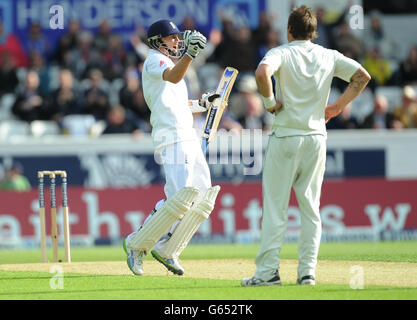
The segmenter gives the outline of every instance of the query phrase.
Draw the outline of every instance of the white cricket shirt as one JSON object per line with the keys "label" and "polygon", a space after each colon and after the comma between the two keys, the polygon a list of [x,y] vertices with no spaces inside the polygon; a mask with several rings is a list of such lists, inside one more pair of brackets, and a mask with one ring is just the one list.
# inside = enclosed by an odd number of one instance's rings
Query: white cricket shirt
{"label": "white cricket shirt", "polygon": [[289,136],[318,134],[326,136],[325,115],[325,108],[328,102],[333,77],[338,77],[348,82],[351,77],[360,67],[359,63],[334,50],[327,49],[308,40],[296,40],[269,50],[260,64],[266,64],[271,68],[275,80],[276,98],[284,105],[276,114],[274,122],[271,129],[271,133],[279,137]]}
{"label": "white cricket shirt", "polygon": [[144,63],[142,74],[142,81],[144,96],[146,102],[151,111],[150,121],[152,126],[152,136],[155,149],[157,149],[177,142],[189,140],[198,139],[193,124],[193,118],[191,110],[188,104],[188,92],[184,78],[176,84],[163,80],[163,73],[166,68],[175,66],[174,62],[168,57],[156,50],[151,49]]}

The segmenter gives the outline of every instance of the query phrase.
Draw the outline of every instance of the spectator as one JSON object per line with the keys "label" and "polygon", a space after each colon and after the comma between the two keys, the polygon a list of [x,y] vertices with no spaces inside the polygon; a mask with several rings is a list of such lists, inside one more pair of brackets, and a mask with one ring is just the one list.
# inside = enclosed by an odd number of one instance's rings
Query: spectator
{"label": "spectator", "polygon": [[109,97],[107,93],[102,89],[101,90],[101,86],[103,79],[103,75],[101,71],[97,69],[93,69],[89,72],[91,83],[91,88],[87,89],[84,95],[84,113],[93,115],[96,120],[105,120],[108,112],[110,109]]}
{"label": "spectator", "polygon": [[19,83],[19,80],[17,76],[17,69],[14,60],[9,52],[5,51],[0,54],[0,98],[3,94],[10,93],[14,93]]}
{"label": "spectator", "polygon": [[392,76],[392,70],[389,61],[383,58],[380,53],[380,49],[378,47],[374,47],[366,56],[363,62],[364,67],[375,80],[378,86],[382,86],[386,85]]}
{"label": "spectator", "polygon": [[4,27],[3,21],[0,21],[0,58],[3,58],[5,56],[4,53],[7,53],[12,60],[13,65],[17,67],[27,67],[28,61],[26,53],[17,36],[11,33],[7,32]]}
{"label": "spectator", "polygon": [[49,62],[51,49],[51,45],[47,37],[42,34],[41,26],[39,22],[32,22],[29,27],[28,37],[25,39],[24,43],[26,47],[26,52],[29,57],[33,51],[37,52],[42,56],[44,60]]}
{"label": "spectator", "polygon": [[149,51],[149,47],[146,43],[147,35],[145,30],[143,26],[139,24],[136,28],[135,32],[130,36],[130,42],[136,54],[139,59],[138,64],[143,63],[147,56]]}
{"label": "spectator", "polygon": [[187,15],[184,19],[181,25],[180,26],[180,30],[196,30],[196,25],[194,17],[190,15]]}
{"label": "spectator", "polygon": [[232,91],[229,98],[228,107],[228,111],[232,113],[237,119],[244,117],[246,111],[246,107],[247,95],[256,94],[257,90],[257,86],[256,81],[254,76],[249,74],[245,74],[247,75],[238,76],[235,87],[236,91]]}
{"label": "spectator", "polygon": [[6,172],[5,176],[0,182],[0,190],[16,191],[20,192],[29,191],[31,188],[29,181],[23,174],[23,167],[19,162],[15,162]]}
{"label": "spectator", "polygon": [[257,94],[252,93],[246,95],[246,101],[245,106],[246,108],[244,116],[238,119],[239,123],[241,124],[244,129],[261,129],[265,131],[269,130],[271,126],[271,123],[267,121],[269,113],[264,112],[263,102]]}
{"label": "spectator", "polygon": [[320,6],[316,9],[317,27],[317,31],[318,37],[312,41],[326,48],[332,49],[336,49],[335,38],[335,32],[336,28],[344,22],[347,15],[352,4],[352,0],[349,0],[346,7],[337,19],[337,20],[331,23],[326,22],[325,19],[326,12],[324,8]]}
{"label": "spectator", "polygon": [[231,131],[236,133],[240,133],[241,132],[243,128],[234,115],[232,114],[226,109],[219,124],[219,130],[222,129],[227,131]]}
{"label": "spectator", "polygon": [[112,29],[110,24],[108,20],[103,20],[100,24],[97,32],[94,37],[94,41],[93,44],[94,48],[100,52],[100,53],[104,53],[109,47],[110,43],[110,40],[113,34]]}
{"label": "spectator", "polygon": [[395,119],[401,122],[403,128],[417,128],[417,103],[415,90],[410,86],[406,86],[403,88],[402,101],[402,105],[395,108],[393,112]]}
{"label": "spectator", "polygon": [[120,90],[119,95],[119,99],[120,103],[126,110],[126,117],[131,121],[135,122],[143,131],[150,132],[151,128],[150,125],[150,111],[145,101],[140,81],[139,76],[136,70],[132,69],[127,69],[125,76],[125,86]]}
{"label": "spectator", "polygon": [[257,52],[256,63],[258,64],[269,50],[280,45],[281,45],[280,33],[273,29],[271,29],[267,32],[266,36],[266,40],[265,44],[263,44],[257,47]]}
{"label": "spectator", "polygon": [[332,119],[327,123],[326,127],[328,130],[335,129],[355,129],[359,128],[359,124],[356,118],[352,115],[351,110],[352,106],[350,102],[342,111],[339,115]]}
{"label": "spectator", "polygon": [[344,54],[347,52],[349,52],[350,57],[358,62],[363,56],[364,50],[361,40],[354,35],[351,31],[350,25],[346,22],[343,22],[340,26],[336,35],[335,40],[335,49],[339,51]]}
{"label": "spectator", "polygon": [[59,123],[64,116],[71,114],[77,114],[81,113],[82,101],[79,92],[74,88],[73,81],[74,81],[73,76],[70,70],[66,69],[60,69],[59,79],[60,85],[51,95],[46,104],[45,111],[45,118],[48,120],[53,120]]}
{"label": "spectator", "polygon": [[123,46],[121,36],[117,35],[111,35],[108,42],[108,47],[104,50],[102,54],[106,63],[106,71],[105,78],[111,80],[119,78],[123,78],[123,74],[128,62],[128,58],[127,53]]}
{"label": "spectator", "polygon": [[381,56],[385,59],[397,59],[397,50],[392,40],[387,37],[383,29],[382,23],[382,19],[381,14],[377,11],[373,11],[370,15],[370,28],[365,28],[366,31],[364,35],[363,41],[365,45],[365,50],[369,51],[376,47],[380,48]]}
{"label": "spectator", "polygon": [[417,46],[412,46],[409,51],[408,56],[406,60],[402,61],[399,67],[401,86],[408,85],[417,85]]}
{"label": "spectator", "polygon": [[141,131],[140,130],[135,123],[126,118],[125,110],[122,106],[118,105],[110,109],[107,115],[106,124],[103,134],[132,134],[137,137],[141,135]]}
{"label": "spectator", "polygon": [[392,113],[388,111],[388,101],[386,97],[382,95],[377,95],[374,99],[374,107],[372,112],[366,116],[363,122],[361,127],[365,129],[387,129],[398,128],[402,127],[400,123],[396,123],[395,119]]}
{"label": "spectator", "polygon": [[65,56],[72,50],[76,49],[78,40],[78,35],[81,28],[80,24],[78,20],[71,20],[68,25],[68,32],[59,39],[55,56],[55,58],[60,65],[63,65],[65,62]]}
{"label": "spectator", "polygon": [[267,45],[268,41],[268,36],[269,32],[273,30],[271,21],[271,17],[269,16],[268,12],[261,12],[259,16],[259,20],[258,25],[252,32],[252,35],[253,41],[256,47],[265,46]]}
{"label": "spectator", "polygon": [[256,58],[256,49],[253,42],[251,31],[247,25],[241,25],[235,28],[232,18],[227,16],[222,12],[220,12],[223,28],[222,41],[219,45],[214,53],[217,57],[220,66],[224,68],[230,66],[238,69],[240,73],[253,72],[255,68]]}
{"label": "spectator", "polygon": [[46,97],[50,92],[51,83],[50,70],[49,64],[46,63],[42,55],[37,51],[32,51],[29,56],[29,69],[30,69],[37,72],[38,73],[40,82],[38,91],[41,95],[42,96]]}
{"label": "spectator", "polygon": [[44,101],[42,97],[39,93],[39,85],[40,81],[37,72],[32,70],[27,73],[25,81],[25,86],[22,92],[18,93],[14,104],[12,108],[12,113],[21,120],[30,122],[34,120],[38,120],[43,119],[43,105]]}
{"label": "spectator", "polygon": [[263,102],[257,92],[257,87],[255,77],[248,74],[241,77],[238,81],[236,87],[237,91],[230,96],[228,107],[229,112],[235,117],[244,129],[258,129],[269,130],[273,117],[271,114],[264,112]]}
{"label": "spectator", "polygon": [[229,40],[226,44],[225,50],[223,54],[222,61],[222,67],[230,66],[238,69],[240,73],[251,72],[255,70],[256,57],[256,53],[252,39],[251,32],[248,26],[242,25],[235,30],[232,34],[228,36]]}
{"label": "spectator", "polygon": [[64,67],[70,69],[76,79],[83,79],[87,78],[91,69],[98,69],[102,71],[105,70],[105,62],[102,56],[97,50],[93,48],[93,36],[89,31],[84,31],[79,34],[77,45],[78,46],[66,54]]}

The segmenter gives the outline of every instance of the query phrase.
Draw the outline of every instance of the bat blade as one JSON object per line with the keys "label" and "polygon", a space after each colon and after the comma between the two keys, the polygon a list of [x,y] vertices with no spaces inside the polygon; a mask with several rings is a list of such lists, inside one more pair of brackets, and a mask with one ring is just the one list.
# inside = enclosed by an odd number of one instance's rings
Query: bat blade
{"label": "bat blade", "polygon": [[219,94],[219,98],[217,98],[212,102],[207,114],[206,120],[203,133],[202,140],[202,149],[204,153],[208,146],[209,142],[211,142],[214,137],[216,133],[222,116],[226,107],[229,96],[239,71],[231,67],[227,67],[224,72],[220,80],[217,88],[215,93]]}

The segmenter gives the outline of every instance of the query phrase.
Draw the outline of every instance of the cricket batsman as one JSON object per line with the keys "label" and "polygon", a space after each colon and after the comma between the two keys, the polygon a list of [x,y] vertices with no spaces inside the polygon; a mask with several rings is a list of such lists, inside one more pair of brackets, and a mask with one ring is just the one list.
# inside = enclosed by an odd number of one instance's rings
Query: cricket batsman
{"label": "cricket batsman", "polygon": [[[337,51],[327,49],[310,41],[316,37],[317,19],[309,8],[303,6],[293,9],[289,17],[287,31],[288,43],[269,50],[256,70],[256,78],[259,92],[262,96],[266,110],[276,115],[273,124],[265,157],[262,182],[263,186],[263,210],[260,248],[255,259],[256,269],[254,276],[241,281],[242,286],[255,286],[280,285],[281,281],[279,273],[280,253],[284,240],[288,217],[287,212],[292,188],[294,189],[299,206],[301,226],[298,249],[297,283],[303,285],[314,285],[318,253],[321,235],[320,202],[321,188],[325,169],[326,151],[326,128],[325,123],[338,114],[356,97],[360,94],[370,80],[370,75],[358,62],[346,57]],[[327,105],[333,76],[349,82],[348,87],[335,103]],[[273,93],[271,75],[276,82],[276,97]]]}
{"label": "cricket batsman", "polygon": [[132,233],[124,239],[123,246],[126,253],[128,266],[135,275],[143,275],[143,257],[150,252],[154,258],[176,275],[184,275],[184,270],[179,263],[178,258],[202,222],[208,218],[213,209],[220,186],[211,186],[211,179],[208,165],[200,145],[200,140],[193,126],[192,112],[204,112],[218,95],[206,92],[200,100],[189,100],[184,76],[196,56],[205,48],[207,38],[197,31],[186,30],[183,34],[171,20],[159,20],[149,27],[146,40],[150,50],[143,66],[142,79],[145,100],[151,111],[152,138],[155,150],[155,158],[162,162],[166,178],[164,189],[165,198],[156,203],[155,207],[138,231]]}

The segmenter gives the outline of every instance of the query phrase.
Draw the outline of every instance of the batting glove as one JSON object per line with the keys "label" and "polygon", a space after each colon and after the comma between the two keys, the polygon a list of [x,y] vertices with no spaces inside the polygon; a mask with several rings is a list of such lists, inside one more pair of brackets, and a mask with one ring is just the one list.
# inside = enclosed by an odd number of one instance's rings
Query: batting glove
{"label": "batting glove", "polygon": [[187,47],[187,50],[185,54],[189,56],[193,60],[199,53],[201,51],[204,49],[207,41],[206,37],[199,32],[195,30],[194,31],[186,30],[184,33],[184,42]]}
{"label": "batting glove", "polygon": [[206,110],[208,109],[210,105],[215,99],[221,97],[219,96],[221,95],[211,91],[209,92],[203,93],[201,98],[199,101],[200,106],[204,107]]}

